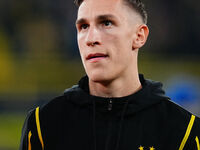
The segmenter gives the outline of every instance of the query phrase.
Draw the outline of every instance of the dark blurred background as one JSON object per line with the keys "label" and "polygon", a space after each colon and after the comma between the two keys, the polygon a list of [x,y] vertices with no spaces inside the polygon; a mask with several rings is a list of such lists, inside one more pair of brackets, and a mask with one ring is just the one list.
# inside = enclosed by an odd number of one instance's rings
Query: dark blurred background
{"label": "dark blurred background", "polygon": [[[84,70],[81,63],[77,45],[75,24],[77,9],[74,5],[72,0],[13,0],[0,0],[0,150],[17,150],[19,146],[21,130],[25,116],[29,110],[45,103],[54,97],[61,94],[66,89],[77,83],[80,77],[85,74]],[[170,1],[162,0],[146,1],[146,7],[149,14],[149,18],[148,25],[150,29],[150,35],[147,44],[140,50],[139,61],[139,72],[144,74],[146,78],[162,81],[167,95],[171,97],[173,101],[187,109],[196,115],[200,117],[200,53],[199,48],[200,32],[199,28],[200,24],[199,10],[200,1],[178,0]]]}

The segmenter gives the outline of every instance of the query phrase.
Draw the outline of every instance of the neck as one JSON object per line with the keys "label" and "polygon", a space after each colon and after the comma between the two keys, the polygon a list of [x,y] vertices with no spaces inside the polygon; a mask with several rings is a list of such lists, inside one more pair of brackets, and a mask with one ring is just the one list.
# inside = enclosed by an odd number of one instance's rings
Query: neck
{"label": "neck", "polygon": [[92,95],[103,97],[122,97],[130,95],[138,91],[142,88],[142,86],[139,79],[138,73],[134,73],[136,74],[131,74],[131,75],[125,78],[122,78],[124,77],[108,82],[94,82],[89,79],[89,83],[90,93]]}

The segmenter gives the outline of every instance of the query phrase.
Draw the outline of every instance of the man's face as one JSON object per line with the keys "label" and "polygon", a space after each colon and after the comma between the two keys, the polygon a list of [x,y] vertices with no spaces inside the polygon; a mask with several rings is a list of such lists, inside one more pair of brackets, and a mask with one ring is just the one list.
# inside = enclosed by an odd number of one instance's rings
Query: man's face
{"label": "man's face", "polygon": [[89,79],[95,82],[111,81],[120,77],[124,76],[132,70],[135,65],[136,60],[137,50],[133,50],[133,44],[135,39],[136,41],[138,27],[142,24],[140,16],[130,8],[124,4],[121,0],[84,0],[80,7],[79,7],[77,20],[76,24],[78,37],[78,44],[82,61],[86,72],[89,77]]}

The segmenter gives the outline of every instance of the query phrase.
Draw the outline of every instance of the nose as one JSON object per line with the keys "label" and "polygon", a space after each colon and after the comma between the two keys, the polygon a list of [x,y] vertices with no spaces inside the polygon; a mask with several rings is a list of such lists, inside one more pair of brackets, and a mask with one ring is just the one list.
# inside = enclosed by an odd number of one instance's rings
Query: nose
{"label": "nose", "polygon": [[100,33],[96,27],[92,27],[92,25],[88,30],[87,36],[86,39],[86,45],[89,46],[93,47],[97,45],[100,45],[101,43],[100,37]]}

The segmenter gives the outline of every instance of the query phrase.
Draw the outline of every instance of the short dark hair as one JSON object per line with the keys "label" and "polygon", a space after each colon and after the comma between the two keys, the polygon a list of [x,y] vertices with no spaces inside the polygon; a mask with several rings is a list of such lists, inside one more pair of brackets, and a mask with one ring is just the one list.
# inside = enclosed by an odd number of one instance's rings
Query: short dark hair
{"label": "short dark hair", "polygon": [[[126,4],[132,8],[141,15],[142,18],[144,23],[147,24],[147,17],[148,19],[147,11],[146,11],[144,3],[140,0],[123,0]],[[84,0],[74,0],[74,3],[79,7]]]}

